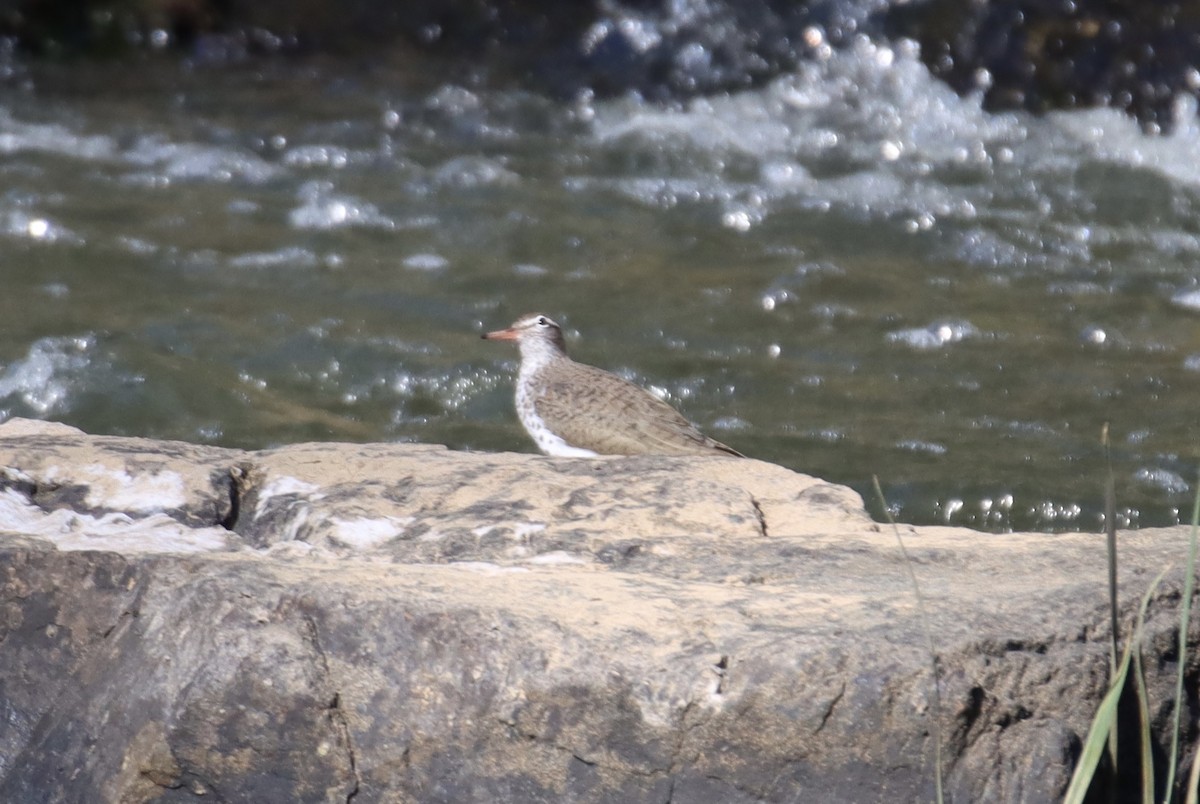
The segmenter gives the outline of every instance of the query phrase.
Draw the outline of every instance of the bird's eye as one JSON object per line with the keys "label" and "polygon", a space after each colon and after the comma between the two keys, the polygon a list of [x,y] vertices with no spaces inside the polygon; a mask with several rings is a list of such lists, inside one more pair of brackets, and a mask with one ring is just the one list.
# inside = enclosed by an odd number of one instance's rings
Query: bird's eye
{"label": "bird's eye", "polygon": [[543,327],[548,326],[548,320],[544,317],[539,317],[536,322],[538,325]]}

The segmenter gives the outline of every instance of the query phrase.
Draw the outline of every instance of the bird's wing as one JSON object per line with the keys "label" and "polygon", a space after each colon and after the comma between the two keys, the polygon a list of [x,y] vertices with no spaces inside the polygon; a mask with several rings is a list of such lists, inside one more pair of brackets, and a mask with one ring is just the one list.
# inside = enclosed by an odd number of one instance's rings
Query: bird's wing
{"label": "bird's wing", "polygon": [[[715,451],[741,457],[740,453],[706,436],[668,404],[636,385],[601,369],[577,363],[572,368],[577,371],[569,390],[566,383],[549,376],[533,406],[542,419],[554,419],[557,433],[569,444],[593,450],[602,454],[710,454]],[[588,405],[589,398],[603,399],[606,404]],[[587,407],[586,416],[579,411],[581,407]],[[602,440],[597,437],[598,432],[605,433]]]}

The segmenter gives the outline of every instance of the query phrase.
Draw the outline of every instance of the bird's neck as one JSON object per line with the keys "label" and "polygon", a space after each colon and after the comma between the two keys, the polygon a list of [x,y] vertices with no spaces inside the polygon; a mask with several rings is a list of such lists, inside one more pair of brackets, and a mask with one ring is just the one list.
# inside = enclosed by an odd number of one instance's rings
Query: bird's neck
{"label": "bird's neck", "polygon": [[526,381],[547,367],[558,361],[564,361],[568,360],[565,352],[553,343],[541,340],[523,341],[520,344],[521,363],[519,373],[520,381]]}

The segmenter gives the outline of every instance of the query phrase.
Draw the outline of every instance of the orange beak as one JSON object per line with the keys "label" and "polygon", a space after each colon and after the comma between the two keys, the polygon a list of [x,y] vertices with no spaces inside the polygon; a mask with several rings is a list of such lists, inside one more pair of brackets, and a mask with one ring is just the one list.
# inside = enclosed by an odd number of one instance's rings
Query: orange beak
{"label": "orange beak", "polygon": [[511,341],[519,339],[519,335],[516,329],[509,328],[486,333],[481,336],[482,339],[505,341]]}

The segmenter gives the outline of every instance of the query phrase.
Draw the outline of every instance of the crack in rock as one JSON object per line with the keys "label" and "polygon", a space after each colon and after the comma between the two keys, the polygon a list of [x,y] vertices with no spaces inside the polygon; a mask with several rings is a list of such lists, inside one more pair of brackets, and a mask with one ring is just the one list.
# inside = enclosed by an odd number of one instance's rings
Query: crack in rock
{"label": "crack in rock", "polygon": [[832,716],[833,712],[844,696],[846,691],[846,685],[843,681],[837,693],[829,702],[819,724],[813,734],[820,733]]}
{"label": "crack in rock", "polygon": [[750,500],[755,513],[760,536],[765,537],[769,537],[767,521],[764,512],[758,499],[750,494]]}
{"label": "crack in rock", "polygon": [[305,636],[312,645],[320,661],[321,671],[328,685],[335,688],[333,696],[326,708],[340,737],[344,740],[347,750],[348,762],[353,780],[353,787],[348,793],[345,800],[349,804],[357,795],[361,785],[361,781],[355,748],[348,721],[341,707],[340,691],[336,689],[327,656],[320,644],[319,632],[315,619],[305,611],[302,616],[306,632]]}

